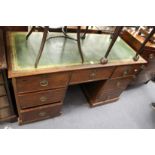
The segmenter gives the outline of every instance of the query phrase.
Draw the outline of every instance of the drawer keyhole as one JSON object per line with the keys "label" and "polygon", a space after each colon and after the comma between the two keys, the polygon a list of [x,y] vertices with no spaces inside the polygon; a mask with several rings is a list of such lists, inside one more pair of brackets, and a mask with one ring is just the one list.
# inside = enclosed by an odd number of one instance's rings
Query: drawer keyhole
{"label": "drawer keyhole", "polygon": [[123,72],[123,76],[124,76],[128,75],[129,71],[130,70],[126,70]]}

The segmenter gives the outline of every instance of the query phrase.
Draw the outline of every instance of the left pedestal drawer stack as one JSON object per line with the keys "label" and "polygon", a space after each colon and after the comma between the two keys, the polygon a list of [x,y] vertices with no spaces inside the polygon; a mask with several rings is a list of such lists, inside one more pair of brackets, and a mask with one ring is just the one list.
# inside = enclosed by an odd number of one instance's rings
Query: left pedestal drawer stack
{"label": "left pedestal drawer stack", "polygon": [[13,79],[13,84],[16,100],[18,110],[19,118],[19,124],[23,124],[41,120],[57,116],[61,114],[61,111],[62,105],[68,84],[69,80],[69,73],[65,72],[66,73],[56,73],[44,74],[29,76],[14,78]]}
{"label": "left pedestal drawer stack", "polygon": [[6,60],[5,49],[3,36],[3,32],[0,28],[0,123],[2,122],[9,121],[13,122],[16,121],[16,117],[14,109],[15,109],[13,105],[12,98],[9,87],[9,82],[7,76],[7,65]]}

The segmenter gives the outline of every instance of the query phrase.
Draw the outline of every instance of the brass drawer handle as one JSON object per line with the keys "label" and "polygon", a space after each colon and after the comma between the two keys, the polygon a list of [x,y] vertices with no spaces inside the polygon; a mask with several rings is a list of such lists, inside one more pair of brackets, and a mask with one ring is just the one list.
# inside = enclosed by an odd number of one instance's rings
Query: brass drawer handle
{"label": "brass drawer handle", "polygon": [[48,86],[48,81],[47,80],[43,80],[40,82],[40,86],[44,87]]}
{"label": "brass drawer handle", "polygon": [[46,116],[47,113],[45,112],[41,112],[38,114],[41,118],[42,117]]}
{"label": "brass drawer handle", "polygon": [[92,77],[95,77],[96,75],[97,74],[93,72],[89,75]]}
{"label": "brass drawer handle", "polygon": [[154,58],[154,54],[150,53],[152,54],[149,54],[149,59],[153,59]]}
{"label": "brass drawer handle", "polygon": [[123,72],[123,76],[128,75],[129,71],[130,70],[126,70]]}
{"label": "brass drawer handle", "polygon": [[42,96],[41,98],[40,96],[40,101],[43,102],[47,101],[48,98],[44,96]]}
{"label": "brass drawer handle", "polygon": [[90,73],[90,77],[93,78],[96,76],[96,70],[94,70]]}
{"label": "brass drawer handle", "polygon": [[138,69],[135,68],[134,71],[136,74],[138,71]]}
{"label": "brass drawer handle", "polygon": [[120,87],[121,83],[121,82],[118,81],[116,85],[118,86],[116,87]]}

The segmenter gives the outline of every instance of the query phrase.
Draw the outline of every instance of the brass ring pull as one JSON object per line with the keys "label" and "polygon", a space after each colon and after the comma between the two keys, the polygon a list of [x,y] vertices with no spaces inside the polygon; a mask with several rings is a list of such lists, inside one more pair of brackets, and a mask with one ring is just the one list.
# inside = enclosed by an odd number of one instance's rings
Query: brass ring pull
{"label": "brass ring pull", "polygon": [[135,72],[137,73],[138,71],[139,70],[135,68],[134,71]]}
{"label": "brass ring pull", "polygon": [[40,82],[40,86],[44,87],[48,86],[48,81],[47,80],[43,80]]}
{"label": "brass ring pull", "polygon": [[95,77],[96,75],[97,74],[93,72],[89,75],[92,77]]}
{"label": "brass ring pull", "polygon": [[43,102],[45,102],[47,99],[47,97],[43,96],[41,98],[40,96],[40,101]]}
{"label": "brass ring pull", "polygon": [[46,112],[40,112],[38,115],[42,117],[46,116]]}
{"label": "brass ring pull", "polygon": [[121,83],[118,81],[116,85],[118,86],[116,87],[120,87]]}
{"label": "brass ring pull", "polygon": [[125,70],[123,73],[123,76],[127,75],[129,72],[129,70]]}
{"label": "brass ring pull", "polygon": [[153,59],[154,58],[154,54],[150,53],[152,54],[149,54],[149,59]]}

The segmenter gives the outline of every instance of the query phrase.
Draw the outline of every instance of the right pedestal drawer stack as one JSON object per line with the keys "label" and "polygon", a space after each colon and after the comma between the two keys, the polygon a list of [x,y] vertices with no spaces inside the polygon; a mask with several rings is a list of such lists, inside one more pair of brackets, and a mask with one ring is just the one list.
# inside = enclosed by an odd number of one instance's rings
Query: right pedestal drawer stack
{"label": "right pedestal drawer stack", "polygon": [[141,67],[138,63],[137,65],[131,65],[123,66],[119,66],[114,69],[114,71],[109,79],[86,84],[83,84],[82,88],[83,88],[85,94],[91,106],[95,106],[111,102],[118,100],[120,95],[123,91],[129,84],[135,76],[141,69]]}

